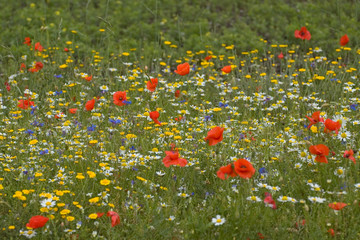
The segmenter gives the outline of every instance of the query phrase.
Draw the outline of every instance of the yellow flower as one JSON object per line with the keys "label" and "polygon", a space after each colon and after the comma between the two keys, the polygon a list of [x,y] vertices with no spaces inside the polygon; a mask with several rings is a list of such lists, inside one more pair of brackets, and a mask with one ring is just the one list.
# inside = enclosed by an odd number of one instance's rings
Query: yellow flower
{"label": "yellow flower", "polygon": [[60,214],[63,215],[69,214],[71,211],[68,209],[62,209],[64,210],[60,211]]}
{"label": "yellow flower", "polygon": [[30,141],[29,143],[30,145],[34,145],[39,142],[38,141],[37,139],[36,139],[34,139]]}
{"label": "yellow flower", "polygon": [[110,184],[111,181],[107,179],[104,179],[100,181],[100,184],[105,186]]}
{"label": "yellow flower", "polygon": [[87,175],[88,174],[90,178],[92,178],[96,177],[96,173],[95,173],[91,171],[87,171]]}
{"label": "yellow flower", "polygon": [[68,216],[66,217],[67,221],[71,222],[72,221],[75,219],[73,216]]}
{"label": "yellow flower", "polygon": [[97,203],[99,201],[99,197],[95,197],[88,200],[90,201],[88,202],[93,203]]}
{"label": "yellow flower", "polygon": [[317,133],[318,130],[316,126],[311,126],[310,130],[314,133]]}
{"label": "yellow flower", "polygon": [[95,213],[93,213],[89,215],[89,218],[92,219],[96,219],[97,218],[97,214]]}

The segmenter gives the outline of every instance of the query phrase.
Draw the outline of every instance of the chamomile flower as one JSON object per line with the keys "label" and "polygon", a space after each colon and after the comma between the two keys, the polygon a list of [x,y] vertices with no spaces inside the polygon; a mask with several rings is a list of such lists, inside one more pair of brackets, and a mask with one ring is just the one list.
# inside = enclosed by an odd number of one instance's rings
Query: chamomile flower
{"label": "chamomile flower", "polygon": [[341,131],[337,136],[338,139],[345,142],[350,139],[351,135],[352,136],[350,132],[348,131]]}
{"label": "chamomile flower", "polygon": [[342,167],[338,167],[340,168],[337,168],[334,172],[335,175],[341,178],[345,177],[345,169]]}
{"label": "chamomile flower", "polygon": [[215,215],[217,216],[214,218],[212,218],[212,223],[216,226],[217,226],[221,225],[225,223],[225,218],[223,218],[219,215]]}
{"label": "chamomile flower", "polygon": [[326,201],[326,199],[325,198],[315,197],[310,196],[308,197],[309,201],[311,201],[313,203],[322,203]]}

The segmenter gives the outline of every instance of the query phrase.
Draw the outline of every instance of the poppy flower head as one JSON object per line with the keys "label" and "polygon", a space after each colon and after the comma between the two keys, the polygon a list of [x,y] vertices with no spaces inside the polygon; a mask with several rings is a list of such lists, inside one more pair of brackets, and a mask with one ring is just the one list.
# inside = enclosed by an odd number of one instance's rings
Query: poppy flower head
{"label": "poppy flower head", "polygon": [[27,109],[31,106],[34,106],[34,102],[32,101],[30,101],[30,99],[25,100],[21,99],[23,100],[18,100],[18,103],[20,104],[17,105],[18,107],[26,110]]}
{"label": "poppy flower head", "polygon": [[284,56],[282,52],[277,56],[278,58],[279,59],[283,59],[284,57]]}
{"label": "poppy flower head", "polygon": [[31,46],[31,41],[30,37],[25,37],[24,45],[25,44],[29,46]]}
{"label": "poppy flower head", "polygon": [[185,62],[187,63],[180,64],[177,66],[177,70],[173,71],[176,73],[182,76],[189,74],[190,70],[190,66],[189,63]]}
{"label": "poppy flower head", "polygon": [[338,134],[339,129],[340,131],[341,125],[340,120],[336,121],[336,122],[330,119],[326,119],[324,124],[325,126],[324,132],[328,132],[335,131],[336,134]]}
{"label": "poppy flower head", "polygon": [[310,33],[304,25],[300,30],[295,30],[294,34],[295,36],[295,38],[299,38],[303,40],[309,40],[311,39],[311,35]]}
{"label": "poppy flower head", "polygon": [[212,60],[212,55],[209,55],[205,57],[204,60],[209,61],[211,58]]}
{"label": "poppy flower head", "polygon": [[41,44],[39,43],[41,42],[37,42],[36,44],[35,42],[35,50],[39,51],[39,52],[43,51],[43,48]]}
{"label": "poppy flower head", "polygon": [[127,100],[126,96],[126,92],[124,91],[118,91],[116,92],[115,92],[113,96],[113,100],[114,104],[119,106],[123,106],[126,104],[123,102]]}
{"label": "poppy flower head", "polygon": [[180,96],[180,90],[176,90],[175,93],[175,98],[181,97]]}
{"label": "poppy flower head", "polygon": [[120,218],[117,212],[112,211],[108,211],[107,214],[107,216],[111,217],[111,223],[112,227],[116,227],[115,226],[120,224]]}
{"label": "poppy flower head", "polygon": [[34,229],[40,228],[44,226],[47,222],[50,219],[48,218],[40,215],[36,215],[36,216],[31,217],[29,221],[26,225],[26,227]]}
{"label": "poppy flower head", "polygon": [[351,148],[350,150],[346,150],[344,153],[343,157],[346,158],[347,158],[353,161],[354,163],[355,164],[356,164],[356,160],[353,155],[354,155],[354,152]]}
{"label": "poppy flower head", "polygon": [[147,82],[147,88],[150,92],[154,92],[158,84],[158,80],[157,78],[153,78],[148,81]]}
{"label": "poppy flower head", "polygon": [[178,151],[165,151],[166,156],[167,157],[163,158],[163,162],[165,166],[166,167],[170,167],[172,165],[177,165],[181,167],[183,167],[187,165],[187,160],[179,158],[179,154]]}
{"label": "poppy flower head", "polygon": [[326,156],[330,155],[329,154],[329,149],[326,145],[320,144],[316,145],[313,145],[309,147],[309,150],[311,154],[317,155],[315,159],[315,161],[319,162],[328,163]]}
{"label": "poppy flower head", "polygon": [[161,125],[160,121],[158,119],[160,115],[158,111],[153,111],[149,113],[150,118],[157,124]]}
{"label": "poppy flower head", "polygon": [[72,108],[70,110],[69,108],[69,112],[72,114],[75,114],[77,112],[77,108]]}
{"label": "poppy flower head", "polygon": [[335,203],[330,203],[328,206],[333,209],[337,211],[338,211],[342,209],[347,206],[347,204],[342,202],[333,202]]}
{"label": "poppy flower head", "polygon": [[340,39],[340,45],[343,46],[347,45],[348,41],[349,43],[349,39],[346,33],[345,35],[343,35]]}
{"label": "poppy flower head", "polygon": [[276,204],[273,198],[272,197],[271,193],[267,192],[265,192],[265,197],[264,201],[265,205],[274,209],[275,211],[276,207],[277,209]]}
{"label": "poppy flower head", "polygon": [[309,128],[313,125],[319,122],[324,122],[324,119],[320,117],[320,111],[317,111],[313,113],[312,116],[312,117],[305,116],[310,122],[310,123],[307,128]]}
{"label": "poppy flower head", "polygon": [[90,111],[94,108],[95,104],[95,99],[91,99],[93,100],[89,100],[85,105],[85,107],[86,111]]}
{"label": "poppy flower head", "polygon": [[224,128],[222,128],[218,126],[216,126],[216,127],[210,130],[207,135],[208,136],[204,138],[205,141],[209,140],[208,141],[209,146],[211,146],[215,145],[223,140],[223,134]]}
{"label": "poppy flower head", "polygon": [[232,69],[231,66],[232,65],[226,65],[228,66],[224,66],[221,70],[226,73],[230,73]]}
{"label": "poppy flower head", "polygon": [[219,167],[221,168],[217,171],[217,175],[219,178],[224,180],[230,177],[234,177],[237,176],[237,173],[234,171],[233,164],[228,164],[227,166]]}
{"label": "poppy flower head", "polygon": [[245,159],[238,159],[238,160],[234,162],[234,169],[237,174],[242,178],[243,178],[247,179],[252,177],[255,173],[255,169],[250,162]]}

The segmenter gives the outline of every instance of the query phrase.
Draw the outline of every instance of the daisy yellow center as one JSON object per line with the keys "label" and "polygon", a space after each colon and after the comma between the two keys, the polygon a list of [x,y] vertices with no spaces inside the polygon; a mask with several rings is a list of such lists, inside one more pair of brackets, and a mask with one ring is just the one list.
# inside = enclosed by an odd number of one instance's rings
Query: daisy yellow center
{"label": "daisy yellow center", "polygon": [[283,196],[282,199],[283,200],[288,200],[287,196]]}
{"label": "daisy yellow center", "polygon": [[256,196],[252,196],[251,199],[251,200],[255,201],[256,200]]}
{"label": "daisy yellow center", "polygon": [[338,174],[343,174],[343,170],[341,169],[339,169],[337,170]]}
{"label": "daisy yellow center", "polygon": [[217,223],[221,223],[221,219],[217,219],[216,221]]}
{"label": "daisy yellow center", "polygon": [[345,133],[341,133],[341,137],[343,138],[347,137],[347,134],[344,132]]}
{"label": "daisy yellow center", "polygon": [[49,206],[51,205],[51,202],[46,202],[46,205]]}

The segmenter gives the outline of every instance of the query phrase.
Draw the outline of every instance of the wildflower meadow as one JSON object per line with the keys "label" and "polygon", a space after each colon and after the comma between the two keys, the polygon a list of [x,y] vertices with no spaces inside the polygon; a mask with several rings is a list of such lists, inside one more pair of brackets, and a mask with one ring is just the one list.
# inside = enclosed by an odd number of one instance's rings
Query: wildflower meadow
{"label": "wildflower meadow", "polygon": [[[351,24],[353,20],[350,1],[336,7],[340,12],[332,12],[332,2],[324,5],[326,15],[337,14],[344,22],[335,32],[321,31],[323,21],[298,18],[295,26],[288,12],[305,9],[303,17],[317,6],[304,1],[293,7],[284,1],[263,1],[284,14],[278,16],[290,21],[287,27],[276,21],[268,24],[274,29],[284,27],[278,34],[263,32],[261,20],[253,20],[256,35],[245,28],[243,35],[234,28],[238,23],[220,26],[218,32],[202,28],[219,13],[219,22],[226,22],[223,14],[230,14],[231,7],[211,9],[213,2],[195,1],[193,9],[200,8],[196,29],[181,31],[180,26],[192,27],[181,7],[191,10],[184,2],[136,1],[87,1],[47,1],[35,3],[12,3],[3,7],[10,12],[2,16],[5,29],[1,35],[0,69],[0,239],[301,239],[360,239],[360,179],[359,175],[360,103],[358,27]],[[266,6],[253,6],[255,0],[231,5],[237,12],[245,11],[244,19],[260,15]],[[117,13],[123,22],[116,22]],[[239,35],[242,41],[234,40]],[[136,15],[140,22],[137,27]]]}

